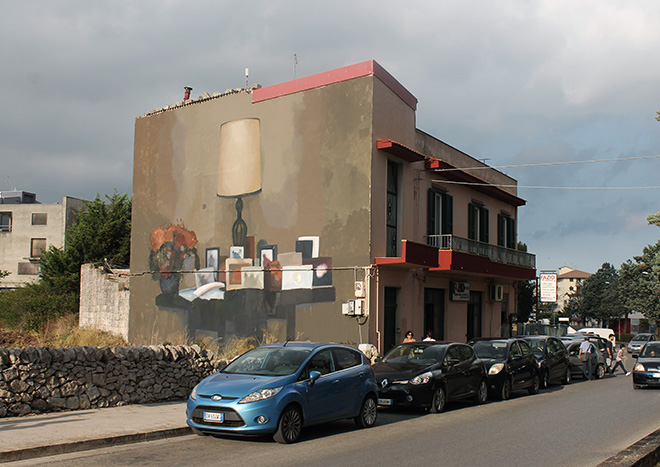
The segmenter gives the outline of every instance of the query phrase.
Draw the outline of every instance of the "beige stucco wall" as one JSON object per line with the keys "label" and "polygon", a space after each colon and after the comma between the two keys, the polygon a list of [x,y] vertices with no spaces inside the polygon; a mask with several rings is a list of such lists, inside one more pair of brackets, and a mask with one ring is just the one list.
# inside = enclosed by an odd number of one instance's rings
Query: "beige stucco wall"
{"label": "beige stucco wall", "polygon": [[79,326],[83,328],[91,328],[109,332],[128,340],[129,308],[129,270],[120,270],[109,273],[104,272],[102,268],[97,268],[90,264],[82,264],[81,269],[81,281],[79,315]]}

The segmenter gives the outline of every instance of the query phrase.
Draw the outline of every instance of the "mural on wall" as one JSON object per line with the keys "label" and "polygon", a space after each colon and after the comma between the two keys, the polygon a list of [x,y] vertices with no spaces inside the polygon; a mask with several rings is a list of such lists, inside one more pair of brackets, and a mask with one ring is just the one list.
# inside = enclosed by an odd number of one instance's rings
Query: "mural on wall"
{"label": "mural on wall", "polygon": [[[231,245],[205,245],[205,267],[201,268],[196,248],[198,241],[195,232],[186,228],[182,223],[155,228],[151,234],[151,252],[148,265],[160,283],[161,293],[155,300],[159,309],[178,313],[189,336],[195,338],[201,335],[222,338],[233,336],[263,338],[267,335],[278,340],[299,338],[295,332],[295,311],[297,306],[325,302],[334,302],[336,297],[332,279],[332,258],[320,256],[320,238],[316,236],[292,236],[290,245],[277,245],[249,234],[247,222],[243,217],[243,196],[260,196],[261,185],[260,120],[249,118],[225,122],[220,129],[218,179],[216,194],[220,203],[227,203],[226,199],[235,199],[236,219],[231,228]],[[195,274],[194,287],[180,287],[182,274]],[[232,209],[231,205],[222,205],[223,209]],[[183,281],[189,285],[192,281]]]}

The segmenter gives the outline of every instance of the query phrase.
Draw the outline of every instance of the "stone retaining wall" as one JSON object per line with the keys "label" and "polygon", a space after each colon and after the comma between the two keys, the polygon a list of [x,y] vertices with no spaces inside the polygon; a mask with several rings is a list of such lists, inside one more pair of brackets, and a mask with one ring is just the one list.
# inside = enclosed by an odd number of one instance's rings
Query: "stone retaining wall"
{"label": "stone retaining wall", "polygon": [[227,362],[215,360],[212,352],[204,350],[196,345],[188,346],[160,345],[156,346],[116,348],[102,347],[43,348],[39,347],[0,349],[0,417],[18,416],[26,414],[107,407],[137,403],[159,402],[185,399],[196,384],[206,376],[221,369]]}

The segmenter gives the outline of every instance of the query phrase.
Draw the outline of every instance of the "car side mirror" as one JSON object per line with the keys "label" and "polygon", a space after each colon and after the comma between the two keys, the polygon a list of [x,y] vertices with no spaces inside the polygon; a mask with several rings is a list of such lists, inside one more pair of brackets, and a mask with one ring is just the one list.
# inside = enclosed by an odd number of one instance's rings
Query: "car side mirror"
{"label": "car side mirror", "polygon": [[320,378],[321,374],[319,371],[311,371],[309,375],[309,384],[312,385]]}

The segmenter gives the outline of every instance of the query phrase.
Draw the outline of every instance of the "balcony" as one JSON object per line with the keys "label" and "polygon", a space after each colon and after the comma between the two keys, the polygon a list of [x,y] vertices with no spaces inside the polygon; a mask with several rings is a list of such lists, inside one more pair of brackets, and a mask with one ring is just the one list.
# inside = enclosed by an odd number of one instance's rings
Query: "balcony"
{"label": "balcony", "polygon": [[450,235],[429,235],[427,238],[427,244],[436,247],[440,250],[449,250],[468,253],[487,257],[494,262],[512,265],[530,268],[535,268],[535,255],[525,252],[511,249]]}
{"label": "balcony", "polygon": [[432,235],[427,237],[427,243],[439,249],[439,267],[430,270],[445,271],[460,271],[471,273],[514,278],[520,280],[533,280],[536,274],[535,265],[535,255],[524,252],[450,235]]}

